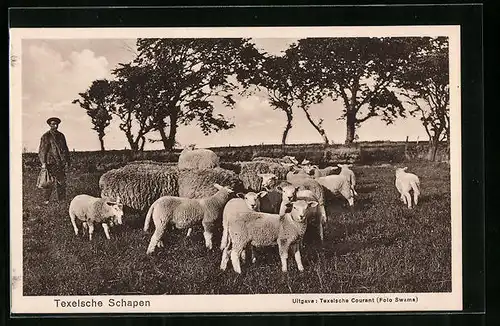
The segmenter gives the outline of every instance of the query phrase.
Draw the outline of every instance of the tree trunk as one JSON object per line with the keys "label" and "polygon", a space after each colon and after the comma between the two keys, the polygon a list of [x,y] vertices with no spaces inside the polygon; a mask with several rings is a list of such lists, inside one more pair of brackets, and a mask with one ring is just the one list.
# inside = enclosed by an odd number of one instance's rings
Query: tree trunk
{"label": "tree trunk", "polygon": [[132,151],[138,151],[138,146],[137,141],[134,141],[132,134],[131,135],[130,131],[126,131],[126,137],[129,143],[130,147]]}
{"label": "tree trunk", "polygon": [[170,113],[170,128],[168,138],[165,144],[165,149],[169,151],[172,150],[175,145],[175,140],[177,129],[177,125],[178,115],[177,111]]}
{"label": "tree trunk", "polygon": [[103,136],[99,136],[100,145],[101,151],[105,151],[104,140],[103,141]]}
{"label": "tree trunk", "polygon": [[140,151],[144,151],[144,147],[146,142],[146,139],[144,135],[143,134],[140,138],[140,147],[139,145]]}
{"label": "tree trunk", "polygon": [[428,155],[428,160],[433,161],[435,161],[438,147],[439,137],[434,136],[432,140],[431,138],[430,145]]}
{"label": "tree trunk", "polygon": [[282,145],[283,147],[286,143],[286,141],[288,134],[288,133],[292,127],[292,122],[293,116],[291,112],[287,111],[286,110],[287,122],[287,123],[283,132],[282,139]]}
{"label": "tree trunk", "polygon": [[303,110],[305,113],[308,120],[311,124],[318,132],[322,138],[325,145],[327,145],[329,144],[329,140],[324,129],[322,128],[321,123],[322,122],[316,123],[315,123],[313,119],[311,117],[307,109],[303,108]]}
{"label": "tree trunk", "polygon": [[163,126],[159,128],[159,132],[161,136],[161,139],[165,149],[167,149],[169,145],[168,138],[165,131],[165,125],[163,125]]}
{"label": "tree trunk", "polygon": [[356,120],[355,115],[351,114],[353,113],[348,112],[346,116],[346,128],[347,126],[345,144],[350,146],[353,142],[355,137]]}

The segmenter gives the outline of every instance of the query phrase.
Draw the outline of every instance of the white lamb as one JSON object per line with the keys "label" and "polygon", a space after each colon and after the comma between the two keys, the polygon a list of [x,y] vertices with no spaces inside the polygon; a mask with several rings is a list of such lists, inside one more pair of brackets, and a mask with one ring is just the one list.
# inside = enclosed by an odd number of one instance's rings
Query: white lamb
{"label": "white lamb", "polygon": [[[268,195],[261,199],[261,212],[274,213],[274,214],[282,212],[284,204],[296,200],[298,194],[306,197],[312,194],[315,200],[319,202],[318,208],[321,218],[322,227],[327,223],[327,216],[325,206],[324,190],[322,185],[314,179],[307,178],[296,177],[293,182],[282,180],[278,180],[277,176],[271,173],[267,173],[258,175],[262,178],[262,187],[268,191]],[[272,199],[269,198],[273,192],[281,193],[281,196],[276,196]],[[265,209],[269,206],[275,207],[272,211]],[[322,230],[320,230],[321,241],[323,241]],[[271,202],[271,205],[270,205],[266,202]]]}
{"label": "white lamb", "polygon": [[202,223],[204,230],[205,245],[208,249],[212,249],[212,242],[213,230],[216,220],[221,217],[224,207],[231,197],[233,190],[228,187],[224,187],[217,184],[213,185],[219,190],[214,195],[204,198],[194,199],[171,196],[165,196],[161,197],[154,202],[149,209],[145,218],[144,231],[148,230],[151,217],[155,225],[155,230],[152,236],[147,250],[147,254],[152,254],[155,248],[164,246],[161,240],[168,224],[174,224],[176,228],[181,229],[189,228],[200,222]]}
{"label": "white lamb", "polygon": [[395,185],[400,194],[400,200],[404,202],[410,210],[412,207],[412,197],[409,191],[413,190],[413,195],[415,206],[418,204],[418,200],[420,193],[420,182],[418,176],[412,173],[406,173],[407,167],[402,168],[397,168],[395,174],[396,176]]}
{"label": "white lamb", "polygon": [[342,175],[346,176],[350,182],[352,191],[355,196],[359,195],[358,194],[355,189],[356,182],[356,178],[354,172],[349,168],[352,167],[352,164],[337,164],[338,168],[339,166],[341,170],[339,174]]}
{"label": "white lamb", "polygon": [[315,208],[319,203],[312,201],[298,200],[288,204],[288,209],[283,215],[263,213],[261,212],[247,212],[238,214],[237,218],[230,221],[228,225],[229,235],[228,244],[223,250],[220,268],[225,271],[230,256],[235,273],[241,273],[239,257],[246,246],[251,245],[257,247],[262,247],[278,245],[279,252],[283,272],[287,272],[287,262],[289,249],[292,247],[299,272],[304,270],[301,259],[300,248],[301,242],[307,227],[307,222],[311,208]]}
{"label": "white lamb", "polygon": [[234,217],[237,213],[249,211],[260,211],[260,199],[268,193],[266,191],[262,191],[258,193],[252,192],[248,192],[247,194],[239,193],[236,195],[240,198],[234,198],[228,201],[224,208],[222,216],[222,220],[223,230],[220,248],[222,250],[226,247],[228,234],[227,227],[228,221]]}
{"label": "white lamb", "polygon": [[92,236],[94,231],[94,223],[101,223],[107,239],[110,239],[109,228],[110,225],[118,224],[122,224],[123,206],[120,202],[120,198],[118,196],[115,203],[105,198],[100,198],[82,194],[74,197],[69,206],[69,216],[74,229],[75,234],[78,235],[78,228],[76,224],[77,217],[81,222],[82,220],[84,230],[88,228],[89,236],[89,241],[92,240]]}
{"label": "white lamb", "polygon": [[326,188],[333,194],[337,194],[340,193],[348,202],[351,207],[354,206],[354,194],[351,188],[351,185],[347,177],[343,175],[328,175],[330,176],[321,177],[314,179],[319,183]]}

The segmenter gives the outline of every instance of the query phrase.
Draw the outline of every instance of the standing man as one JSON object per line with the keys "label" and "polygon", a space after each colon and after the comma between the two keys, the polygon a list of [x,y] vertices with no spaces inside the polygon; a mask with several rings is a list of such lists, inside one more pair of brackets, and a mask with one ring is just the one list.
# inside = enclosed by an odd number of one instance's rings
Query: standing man
{"label": "standing man", "polygon": [[[43,168],[46,168],[49,174],[54,177],[56,181],[54,184],[56,188],[57,198],[58,201],[65,199],[66,191],[66,176],[65,171],[70,165],[70,157],[68,148],[65,137],[62,133],[57,130],[61,120],[56,117],[52,117],[47,120],[47,124],[50,126],[50,130],[44,133],[41,138],[39,149],[39,158]],[[44,196],[45,204],[48,204],[53,190],[53,186],[48,188],[44,189]]]}

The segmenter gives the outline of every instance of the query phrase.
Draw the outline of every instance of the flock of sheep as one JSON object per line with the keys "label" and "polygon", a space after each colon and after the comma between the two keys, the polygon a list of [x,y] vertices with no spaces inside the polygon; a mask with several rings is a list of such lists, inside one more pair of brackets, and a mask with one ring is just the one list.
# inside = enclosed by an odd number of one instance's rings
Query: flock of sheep
{"label": "flock of sheep", "polygon": [[[152,254],[156,248],[163,247],[162,236],[171,228],[186,229],[189,237],[193,226],[202,225],[206,248],[213,249],[213,233],[216,227],[222,224],[222,234],[220,248],[222,252],[220,267],[224,271],[230,258],[235,272],[241,273],[240,259],[245,260],[249,249],[252,262],[256,261],[254,247],[278,246],[283,272],[287,271],[288,252],[293,252],[298,269],[303,272],[300,249],[307,227],[317,227],[319,238],[323,241],[323,230],[327,221],[325,205],[325,194],[341,194],[352,208],[356,195],[356,177],[350,165],[344,164],[320,169],[306,160],[299,163],[294,157],[286,156],[280,159],[262,158],[242,164],[240,174],[220,168],[217,154],[207,149],[184,149],[176,166],[152,162],[142,162],[106,172],[100,179],[101,198],[78,194],[70,203],[69,213],[74,232],[78,235],[77,219],[82,222],[84,235],[87,230],[91,241],[95,224],[101,224],[108,239],[110,226],[122,223],[124,205],[136,209],[148,208],[144,224],[144,231],[148,231],[152,219],[155,229],[145,253]],[[395,169],[395,185],[400,194],[400,200],[411,209],[413,204],[417,205],[420,192],[419,178],[415,174],[407,173],[407,167]]]}

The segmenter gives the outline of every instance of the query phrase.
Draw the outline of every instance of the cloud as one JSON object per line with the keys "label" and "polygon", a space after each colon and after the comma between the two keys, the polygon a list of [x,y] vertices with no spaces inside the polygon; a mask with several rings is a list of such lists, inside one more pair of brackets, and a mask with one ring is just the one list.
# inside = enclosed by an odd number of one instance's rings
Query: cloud
{"label": "cloud", "polygon": [[96,138],[95,133],[91,130],[92,126],[86,112],[77,105],[70,103],[78,97],[78,93],[83,92],[87,89],[93,80],[110,77],[110,69],[108,60],[102,56],[96,56],[91,49],[83,49],[63,55],[51,46],[49,42],[37,42],[32,44],[26,40],[23,44],[22,79],[23,96],[22,101],[23,131],[24,145],[30,149],[37,148],[40,135],[46,130],[45,120],[51,116],[59,116],[63,122],[61,126],[74,140],[79,139],[74,145],[78,148],[86,148],[89,137]]}
{"label": "cloud", "polygon": [[94,53],[90,49],[85,49],[79,52],[73,51],[68,58],[63,58],[61,54],[51,48],[47,44],[43,43],[39,45],[30,45],[23,59],[23,95],[35,101],[44,100],[48,102],[58,102],[65,100],[70,101],[78,96],[78,92],[83,92],[90,84],[95,79],[110,77],[110,70],[108,62],[105,57],[96,57]]}

